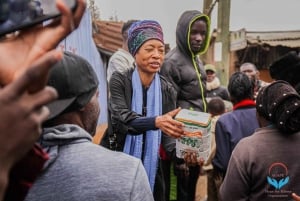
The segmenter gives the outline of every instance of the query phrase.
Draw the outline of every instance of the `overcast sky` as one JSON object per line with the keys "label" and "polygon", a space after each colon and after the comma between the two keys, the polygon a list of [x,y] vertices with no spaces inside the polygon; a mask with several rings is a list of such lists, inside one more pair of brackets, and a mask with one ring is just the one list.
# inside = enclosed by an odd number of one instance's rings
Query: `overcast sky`
{"label": "overcast sky", "polygon": [[[270,31],[293,30],[300,30],[300,14],[299,10],[300,6],[300,0],[231,0],[230,30],[235,31],[244,28],[248,31]],[[175,44],[175,35],[176,23],[182,12],[186,10],[197,9],[202,11],[203,5],[203,0],[94,0],[100,10],[100,16],[102,20],[107,20],[111,17],[117,16],[119,21],[125,21],[131,19],[153,19],[159,21],[163,28],[166,43],[170,43],[172,49]],[[217,7],[215,7],[212,17],[212,29],[216,27],[217,21],[216,16]]]}

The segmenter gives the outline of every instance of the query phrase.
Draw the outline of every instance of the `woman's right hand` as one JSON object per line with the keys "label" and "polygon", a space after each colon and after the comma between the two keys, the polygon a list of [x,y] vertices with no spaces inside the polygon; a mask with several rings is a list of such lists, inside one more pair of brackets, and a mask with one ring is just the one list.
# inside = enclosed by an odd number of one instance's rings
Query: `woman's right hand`
{"label": "woman's right hand", "polygon": [[158,116],[155,121],[155,125],[157,129],[158,128],[164,133],[172,137],[177,138],[182,137],[184,134],[184,129],[183,131],[184,124],[178,121],[174,120],[174,118],[178,113],[181,109],[182,108],[178,108],[176,109],[171,111],[161,116]]}

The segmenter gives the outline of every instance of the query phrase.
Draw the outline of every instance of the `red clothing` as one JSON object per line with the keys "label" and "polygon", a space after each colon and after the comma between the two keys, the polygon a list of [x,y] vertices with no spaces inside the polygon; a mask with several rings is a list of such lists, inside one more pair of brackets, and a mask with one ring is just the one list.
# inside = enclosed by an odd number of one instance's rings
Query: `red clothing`
{"label": "red clothing", "polygon": [[9,178],[9,184],[6,191],[5,198],[4,200],[11,201],[20,201],[24,200],[27,194],[33,183],[41,171],[42,171],[44,164],[49,158],[48,154],[45,152],[43,150],[38,144],[35,144],[33,148],[16,164],[14,166],[11,170]]}

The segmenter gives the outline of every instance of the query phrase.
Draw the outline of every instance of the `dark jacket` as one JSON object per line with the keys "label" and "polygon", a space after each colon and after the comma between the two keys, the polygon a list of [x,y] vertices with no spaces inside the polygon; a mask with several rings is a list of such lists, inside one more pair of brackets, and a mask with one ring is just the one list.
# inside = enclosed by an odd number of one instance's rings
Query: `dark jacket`
{"label": "dark jacket", "polygon": [[207,97],[213,98],[215,97],[219,97],[223,99],[224,100],[230,101],[230,98],[228,92],[226,88],[222,86],[218,86],[220,87],[213,89],[209,91],[207,91]]}
{"label": "dark jacket", "polygon": [[[175,88],[178,94],[177,101],[178,106],[188,109],[192,109],[198,111],[206,111],[206,74],[204,70],[202,62],[199,60],[198,55],[202,54],[206,51],[209,41],[209,19],[200,12],[195,10],[196,11],[185,12],[179,20],[177,25],[176,34],[176,42],[177,46],[173,49],[166,55],[165,60],[161,69],[160,73],[166,77],[171,81]],[[207,31],[207,35],[201,50],[197,53],[193,53],[190,48],[189,40],[188,40],[190,33],[189,31],[191,27],[192,22],[201,18],[206,19],[208,26]]]}
{"label": "dark jacket", "polygon": [[212,162],[215,169],[225,175],[230,157],[233,150],[239,141],[243,138],[252,135],[259,126],[256,116],[256,110],[255,106],[243,106],[243,107],[235,109],[231,112],[226,113],[220,116],[216,124],[215,132],[216,146],[216,153],[214,158]]}
{"label": "dark jacket", "polygon": [[[129,125],[129,122],[139,117],[143,116],[131,110],[132,96],[132,76],[134,69],[130,69],[122,73],[116,71],[111,78],[109,85],[110,93],[109,106],[109,110],[110,116],[108,128],[102,140],[101,145],[109,148],[109,135],[116,134],[117,145],[116,150],[119,151],[123,151],[126,135],[129,133],[133,135],[141,133],[145,131],[137,130]],[[162,76],[160,76],[161,85],[162,93],[162,113],[164,114],[176,108],[176,92],[170,83]],[[175,141],[175,140],[163,134],[162,139],[164,141],[170,140]],[[167,143],[170,144],[170,148],[166,148],[166,152],[172,152],[174,148],[171,143]]]}

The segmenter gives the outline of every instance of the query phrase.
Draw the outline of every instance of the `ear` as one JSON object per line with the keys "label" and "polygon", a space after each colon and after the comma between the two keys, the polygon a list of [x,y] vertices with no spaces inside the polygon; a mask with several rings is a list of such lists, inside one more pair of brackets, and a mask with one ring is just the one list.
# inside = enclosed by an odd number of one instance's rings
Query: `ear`
{"label": "ear", "polygon": [[258,70],[256,70],[256,75],[259,76],[260,76],[260,71]]}
{"label": "ear", "polygon": [[85,106],[80,109],[78,110],[81,112],[85,111],[86,110],[86,106]]}

